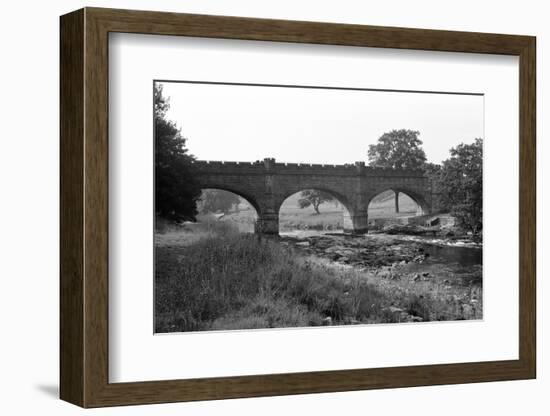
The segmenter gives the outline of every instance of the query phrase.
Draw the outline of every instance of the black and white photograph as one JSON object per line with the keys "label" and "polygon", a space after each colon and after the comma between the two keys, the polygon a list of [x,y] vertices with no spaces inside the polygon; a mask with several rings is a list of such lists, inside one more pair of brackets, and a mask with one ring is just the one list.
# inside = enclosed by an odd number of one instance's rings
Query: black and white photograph
{"label": "black and white photograph", "polygon": [[22,2],[6,2],[2,13],[4,101],[2,179],[3,292],[2,392],[0,415],[138,415],[247,416],[380,414],[414,416],[547,415],[550,380],[550,359],[544,359],[550,334],[544,311],[550,299],[549,271],[550,213],[550,128],[544,130],[540,103],[550,103],[550,30],[544,2],[465,1],[442,5],[434,0],[377,2],[146,0]]}
{"label": "black and white photograph", "polygon": [[479,320],[483,318],[482,236],[484,99],[482,94],[384,90],[288,85],[239,84],[189,81],[154,81],[155,208],[154,251],[155,333],[226,330]]}

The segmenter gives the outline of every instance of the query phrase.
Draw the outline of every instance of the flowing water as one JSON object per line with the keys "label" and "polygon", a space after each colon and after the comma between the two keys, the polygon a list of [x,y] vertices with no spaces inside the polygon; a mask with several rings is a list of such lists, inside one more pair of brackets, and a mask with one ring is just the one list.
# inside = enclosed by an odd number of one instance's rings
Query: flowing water
{"label": "flowing water", "polygon": [[[398,248],[398,253],[402,253],[408,250],[419,250],[426,258],[421,262],[408,262],[399,266],[400,273],[430,273],[446,279],[467,278],[468,281],[480,281],[481,275],[483,251],[481,245],[468,241],[454,240],[445,238],[403,235],[369,234],[363,237],[353,237],[350,241],[346,238],[342,240],[345,234],[328,231],[302,230],[294,230],[280,233],[282,238],[289,238],[295,242],[306,241],[316,237],[334,239],[334,245],[344,247],[348,250],[355,250],[359,252],[366,247],[383,247],[389,243]],[[360,244],[349,244],[345,242],[352,241]],[[361,244],[361,238],[365,238],[365,244]],[[324,256],[323,252],[317,251],[318,255]]]}
{"label": "flowing water", "polygon": [[429,244],[422,244],[425,253],[429,254],[427,262],[437,263],[454,264],[463,267],[469,267],[473,265],[482,265],[482,249],[477,247],[466,247],[447,245],[448,246]]}

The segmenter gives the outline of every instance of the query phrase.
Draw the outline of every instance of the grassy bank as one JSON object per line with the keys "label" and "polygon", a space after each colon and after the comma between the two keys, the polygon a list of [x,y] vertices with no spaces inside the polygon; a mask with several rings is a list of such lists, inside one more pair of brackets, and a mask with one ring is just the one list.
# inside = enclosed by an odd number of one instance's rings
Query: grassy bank
{"label": "grassy bank", "polygon": [[426,295],[404,292],[387,293],[369,282],[365,275],[352,269],[344,270],[313,262],[275,241],[250,234],[241,234],[227,225],[206,224],[192,232],[190,244],[181,244],[181,240],[174,244],[157,245],[155,260],[155,326],[157,332],[166,332],[312,326],[386,322],[398,322],[404,319],[404,315],[415,316],[423,320],[444,319],[456,319],[446,303]]}

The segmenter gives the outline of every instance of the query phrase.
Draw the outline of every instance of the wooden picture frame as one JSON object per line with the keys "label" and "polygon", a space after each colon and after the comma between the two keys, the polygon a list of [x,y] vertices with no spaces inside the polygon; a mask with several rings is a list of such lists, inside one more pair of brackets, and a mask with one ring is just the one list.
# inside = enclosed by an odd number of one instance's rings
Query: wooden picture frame
{"label": "wooden picture frame", "polygon": [[[536,378],[536,295],[535,282],[536,223],[535,134],[536,128],[535,63],[536,42],[534,37],[521,36],[276,20],[92,8],[86,8],[61,16],[61,78],[60,107],[61,155],[60,330],[60,395],[62,399],[83,407],[90,407],[330,392]],[[519,325],[519,359],[515,360],[298,373],[123,383],[109,383],[108,374],[108,36],[110,32],[340,45],[455,52],[514,55],[519,57],[520,182]]]}

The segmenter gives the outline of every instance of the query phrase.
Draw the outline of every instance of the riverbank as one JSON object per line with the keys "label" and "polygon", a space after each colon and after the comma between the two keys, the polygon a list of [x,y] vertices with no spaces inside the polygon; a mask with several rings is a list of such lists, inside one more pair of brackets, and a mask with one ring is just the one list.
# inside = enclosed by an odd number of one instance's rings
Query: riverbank
{"label": "riverbank", "polygon": [[438,311],[434,303],[424,320],[443,320],[482,319],[483,300],[482,291],[482,250],[479,244],[471,242],[457,245],[455,240],[380,234],[357,236],[330,233],[325,235],[307,236],[287,235],[281,239],[281,243],[293,247],[302,255],[315,261],[341,268],[355,270],[362,273],[365,278],[379,290],[395,300],[393,307],[400,308],[399,300],[404,294],[422,297],[428,296],[445,302],[447,306]]}
{"label": "riverbank", "polygon": [[464,263],[447,261],[449,253],[438,253],[435,245],[380,234],[360,237],[333,234],[302,237],[267,238],[241,233],[226,225],[201,224],[186,230],[175,230],[155,235],[155,327],[157,332],[169,332],[311,326],[433,321],[440,320],[482,319],[481,263],[472,258]]}

